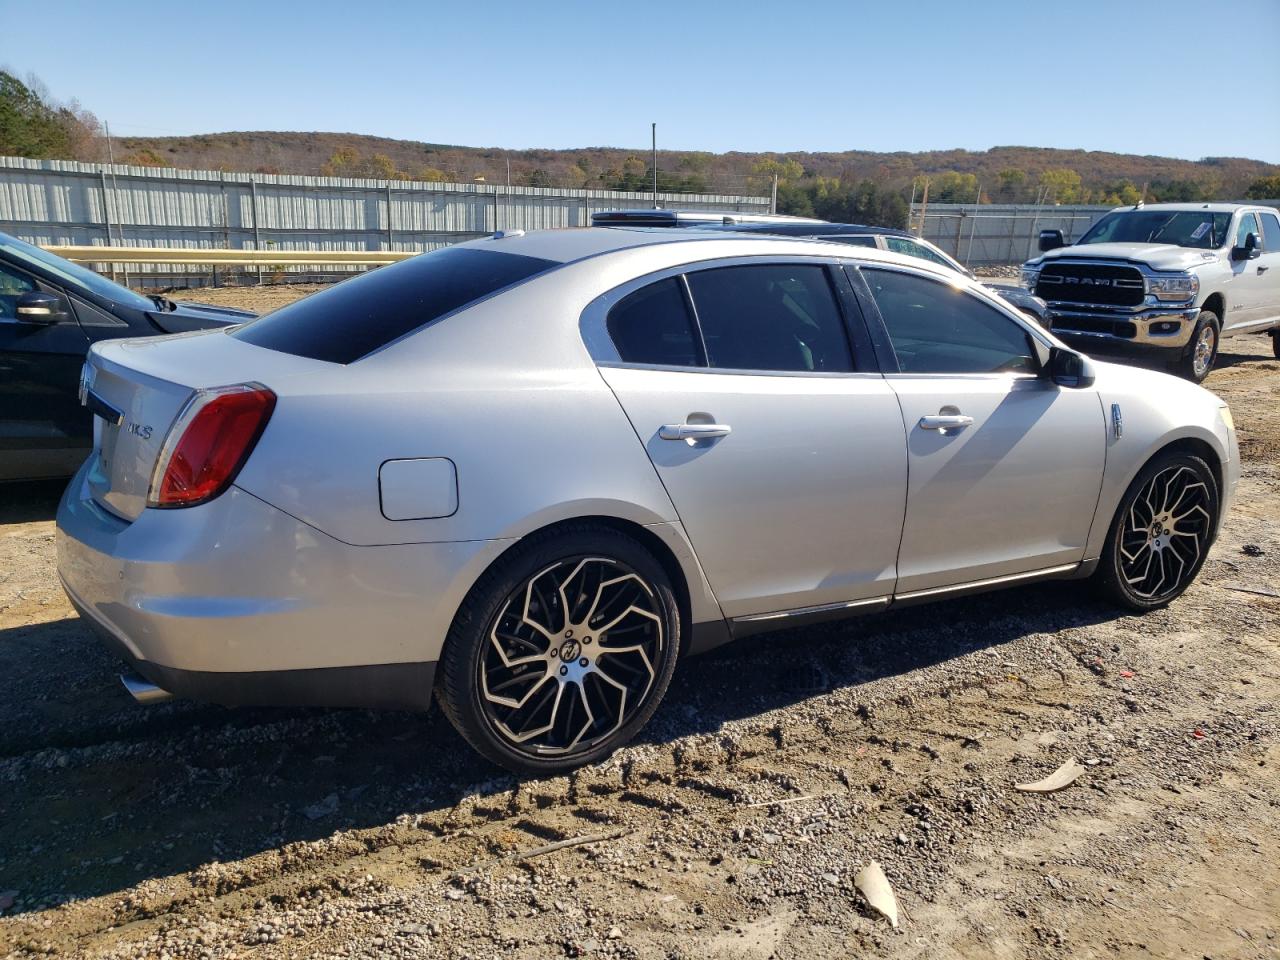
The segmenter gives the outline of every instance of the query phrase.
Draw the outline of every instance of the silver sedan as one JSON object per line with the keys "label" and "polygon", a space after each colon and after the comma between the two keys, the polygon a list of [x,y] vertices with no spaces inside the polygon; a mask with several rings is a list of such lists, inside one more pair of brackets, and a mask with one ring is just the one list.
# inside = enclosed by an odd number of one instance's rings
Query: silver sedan
{"label": "silver sedan", "polygon": [[1044,579],[1092,577],[1123,608],[1146,611],[1173,601],[1199,572],[1238,481],[1239,459],[1229,409],[1210,392],[1166,375],[1087,361],[971,280],[914,258],[822,242],[704,232],[585,229],[496,236],[423,255],[346,282],[231,331],[96,344],[84,369],[81,398],[95,414],[95,451],[69,487],[58,513],[59,567],[67,593],[88,624],[134,668],[127,682],[141,700],[177,695],[219,703],[425,708],[433,696],[476,750],[520,773],[548,774],[600,759],[633,736],[656,710],[679,658],[752,633]]}

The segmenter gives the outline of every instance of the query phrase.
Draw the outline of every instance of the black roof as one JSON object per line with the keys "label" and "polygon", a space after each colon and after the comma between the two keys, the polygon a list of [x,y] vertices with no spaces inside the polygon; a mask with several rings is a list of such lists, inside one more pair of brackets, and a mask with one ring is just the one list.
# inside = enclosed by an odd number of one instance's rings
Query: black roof
{"label": "black roof", "polygon": [[696,227],[728,225],[747,225],[780,224],[816,226],[822,224],[819,220],[782,215],[732,211],[712,211],[655,208],[651,209],[612,210],[593,213],[591,218],[593,226],[649,226],[670,227],[677,226]]}
{"label": "black roof", "polygon": [[749,223],[711,227],[707,229],[721,229],[736,232],[762,233],[776,235],[808,237],[813,235],[818,237],[842,235],[884,235],[908,237],[913,236],[908,231],[897,228],[867,225],[835,223]]}

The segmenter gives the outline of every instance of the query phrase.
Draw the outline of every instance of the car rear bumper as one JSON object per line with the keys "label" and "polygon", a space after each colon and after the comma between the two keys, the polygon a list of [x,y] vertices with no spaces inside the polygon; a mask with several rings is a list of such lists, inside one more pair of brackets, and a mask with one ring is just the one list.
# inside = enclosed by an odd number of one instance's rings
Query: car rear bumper
{"label": "car rear bumper", "polygon": [[176,510],[146,510],[132,524],[116,517],[90,499],[83,471],[71,483],[57,512],[58,571],[71,602],[100,637],[149,681],[178,696],[233,705],[302,705],[423,708],[430,702],[433,671],[455,610],[474,579],[509,543],[500,541],[356,547],[337,541],[236,487],[206,505]]}
{"label": "car rear bumper", "polygon": [[302,706],[355,707],[400,710],[425,710],[430,706],[436,664],[431,662],[239,672],[227,671],[200,671],[171,667],[138,658],[128,643],[63,583],[73,607],[103,643],[146,680],[176,697],[229,706]]}

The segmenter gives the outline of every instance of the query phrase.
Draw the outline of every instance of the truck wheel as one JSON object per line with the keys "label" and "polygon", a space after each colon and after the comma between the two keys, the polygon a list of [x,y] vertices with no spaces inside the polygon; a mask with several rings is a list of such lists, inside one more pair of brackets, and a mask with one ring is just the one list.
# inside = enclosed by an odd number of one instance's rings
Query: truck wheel
{"label": "truck wheel", "polygon": [[1201,383],[1212,369],[1217,355],[1220,337],[1220,323],[1218,318],[1211,310],[1201,310],[1191,340],[1185,349],[1183,356],[1174,364],[1173,370],[1177,375],[1196,383]]}

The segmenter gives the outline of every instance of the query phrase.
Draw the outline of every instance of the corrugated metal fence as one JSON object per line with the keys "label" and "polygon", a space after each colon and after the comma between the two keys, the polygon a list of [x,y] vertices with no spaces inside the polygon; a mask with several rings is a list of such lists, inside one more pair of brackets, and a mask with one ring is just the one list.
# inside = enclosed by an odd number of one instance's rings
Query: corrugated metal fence
{"label": "corrugated metal fence", "polygon": [[1113,206],[1086,206],[929,204],[921,221],[922,206],[917,203],[912,205],[911,224],[917,233],[966,265],[973,267],[1019,263],[1038,253],[1038,235],[1041,230],[1060,229],[1068,243],[1079,237]]}
{"label": "corrugated metal fence", "polygon": [[[438,183],[196,171],[0,157],[0,229],[35,244],[56,244],[302,250],[425,250],[486,235],[498,229],[538,229],[589,225],[593,212],[652,206],[653,194],[579,189],[522,187],[482,183]],[[769,198],[726,195],[658,194],[662,207],[767,213]],[[185,274],[192,269],[150,265],[132,268],[134,273]]]}

